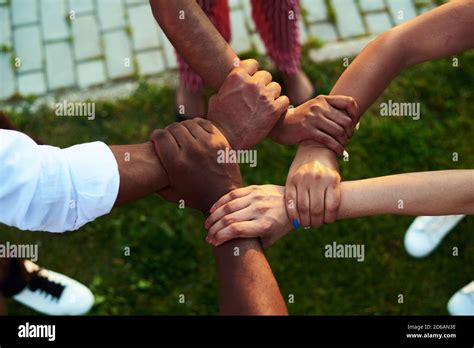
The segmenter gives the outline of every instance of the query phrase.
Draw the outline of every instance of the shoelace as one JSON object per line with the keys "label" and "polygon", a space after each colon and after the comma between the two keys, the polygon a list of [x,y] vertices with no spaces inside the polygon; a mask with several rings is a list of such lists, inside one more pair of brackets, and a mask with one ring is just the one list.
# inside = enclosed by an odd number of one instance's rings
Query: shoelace
{"label": "shoelace", "polygon": [[31,291],[35,292],[38,290],[47,297],[50,296],[52,301],[58,301],[62,294],[65,288],[65,286],[59,283],[55,282],[51,280],[41,273],[41,271],[37,271],[32,274],[31,281],[28,286],[31,290]]}

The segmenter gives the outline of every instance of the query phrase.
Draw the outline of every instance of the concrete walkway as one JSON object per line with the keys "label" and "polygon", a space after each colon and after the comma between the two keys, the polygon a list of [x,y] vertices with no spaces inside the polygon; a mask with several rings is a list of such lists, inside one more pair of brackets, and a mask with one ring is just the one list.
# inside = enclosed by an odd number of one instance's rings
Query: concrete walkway
{"label": "concrete walkway", "polygon": [[[0,0],[0,101],[6,101],[14,96],[22,96],[52,94],[66,90],[79,91],[93,86],[121,84],[125,80],[135,80],[139,77],[157,75],[177,67],[172,47],[154,20],[147,0]],[[302,43],[316,39],[326,43],[342,43],[371,37],[434,7],[434,0],[301,0],[303,16],[300,21]],[[233,36],[231,45],[238,54],[254,48],[264,54],[264,47],[255,30],[250,14],[249,0],[229,0]]]}

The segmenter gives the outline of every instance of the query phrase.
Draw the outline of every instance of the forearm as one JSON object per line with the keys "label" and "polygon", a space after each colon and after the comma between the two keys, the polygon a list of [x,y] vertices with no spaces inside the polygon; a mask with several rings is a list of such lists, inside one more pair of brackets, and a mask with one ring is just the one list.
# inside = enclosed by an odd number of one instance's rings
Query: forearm
{"label": "forearm", "polygon": [[259,239],[235,239],[215,248],[215,254],[219,281],[220,313],[224,315],[287,315],[287,309],[280,291],[269,264],[263,253],[261,243]]}
{"label": "forearm", "polygon": [[400,36],[395,31],[390,31],[378,37],[373,41],[362,51],[342,74],[332,89],[329,95],[344,95],[353,97],[358,104],[361,114],[367,110],[383,92],[393,79],[398,75],[404,64],[404,57],[400,45]]}
{"label": "forearm", "polygon": [[474,27],[471,22],[474,15],[474,2],[470,0],[457,0],[446,4],[413,19],[408,22],[394,28],[376,38],[360,53],[339,78],[332,90],[331,95],[344,95],[353,97],[357,102],[362,113],[375,102],[389,84],[399,73],[404,68],[426,61],[449,56],[466,50],[474,46]]}
{"label": "forearm", "polygon": [[411,215],[435,215],[474,214],[474,170],[450,170],[430,172],[410,173],[387,176],[362,180],[342,182],[342,199],[337,219],[343,219],[384,214]]}
{"label": "forearm", "polygon": [[187,63],[198,75],[202,77],[205,83],[215,91],[217,91],[227,76],[234,67],[235,59],[237,56],[214,26],[195,0],[150,0],[153,13],[156,19],[168,38],[175,48]]}
{"label": "forearm", "polygon": [[157,155],[151,142],[133,145],[117,145],[109,146],[117,162],[120,176],[120,183],[118,195],[114,206],[119,206],[125,203],[139,199],[149,194],[154,193],[168,186],[168,177]]}

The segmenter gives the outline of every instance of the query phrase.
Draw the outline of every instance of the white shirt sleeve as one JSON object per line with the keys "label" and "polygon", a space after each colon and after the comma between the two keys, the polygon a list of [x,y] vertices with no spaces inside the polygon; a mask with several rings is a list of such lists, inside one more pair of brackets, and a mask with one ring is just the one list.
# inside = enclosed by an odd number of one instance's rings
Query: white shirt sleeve
{"label": "white shirt sleeve", "polygon": [[24,230],[59,232],[78,229],[85,224],[111,211],[118,194],[120,180],[117,162],[109,147],[101,142],[86,143],[63,149],[45,145],[37,145],[33,140],[23,133],[7,130],[0,130],[0,222]]}

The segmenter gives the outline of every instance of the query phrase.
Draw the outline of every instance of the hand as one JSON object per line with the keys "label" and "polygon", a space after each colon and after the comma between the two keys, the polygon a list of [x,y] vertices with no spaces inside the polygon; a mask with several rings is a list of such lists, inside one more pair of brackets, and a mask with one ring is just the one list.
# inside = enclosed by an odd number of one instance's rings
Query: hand
{"label": "hand", "polygon": [[291,224],[286,212],[284,201],[284,188],[280,186],[270,185],[264,185],[262,186],[251,186],[235,190],[225,195],[216,202],[211,209],[211,214],[205,222],[205,227],[209,230],[206,240],[215,246],[217,246],[229,240],[236,238],[246,238],[261,237],[264,249],[270,246],[289,232],[292,228]]}
{"label": "hand", "polygon": [[353,131],[360,118],[360,115],[357,104],[352,97],[342,96],[325,96],[321,95],[293,109],[289,109],[285,116],[281,117],[271,132],[270,137],[276,142],[282,144],[294,144],[299,143],[305,140],[312,140],[324,145],[338,154],[342,154],[346,145],[348,140],[353,135]]}
{"label": "hand", "polygon": [[290,220],[296,229],[300,225],[307,227],[311,226],[317,227],[325,223],[331,223],[336,220],[341,199],[341,193],[340,184],[341,178],[337,169],[337,162],[334,161],[334,155],[329,149],[314,147],[310,145],[305,145],[300,147],[288,174],[285,190],[285,200],[287,213]]}
{"label": "hand", "polygon": [[158,193],[170,201],[176,202],[182,199],[186,205],[207,212],[211,206],[218,198],[232,190],[242,186],[242,180],[238,164],[217,163],[218,151],[229,147],[229,143],[219,130],[207,120],[197,118],[179,123],[175,123],[169,126],[164,130],[155,130],[151,137],[156,152],[161,160],[169,179],[170,187]]}
{"label": "hand", "polygon": [[281,88],[279,84],[272,81],[272,75],[265,71],[258,71],[258,62],[253,59],[241,61],[239,66],[233,69],[224,82],[218,93],[209,99],[208,117],[222,132],[227,138],[233,149],[247,149],[254,146],[267,136],[279,118],[288,109],[289,101],[286,96],[280,96]]}

